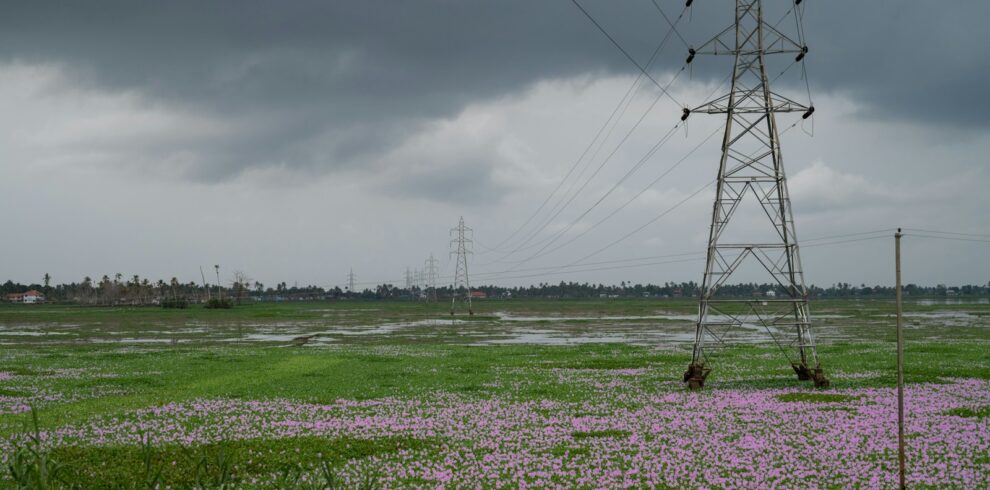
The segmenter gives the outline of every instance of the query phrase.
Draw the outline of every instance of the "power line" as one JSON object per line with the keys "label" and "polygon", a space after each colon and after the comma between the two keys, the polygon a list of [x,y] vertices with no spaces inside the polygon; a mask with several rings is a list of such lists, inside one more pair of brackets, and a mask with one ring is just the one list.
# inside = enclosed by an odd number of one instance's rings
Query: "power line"
{"label": "power line", "polygon": [[551,253],[572,243],[593,230],[620,212],[663,179],[671,172],[683,163],[702,147],[713,137],[717,134],[722,131],[721,126],[711,133],[674,164],[668,168],[636,194],[626,201],[620,206],[607,215],[564,243],[563,243],[544,253],[538,254],[530,258],[536,258]]}
{"label": "power line", "polygon": [[[692,149],[670,168],[664,172],[630,199],[604,218],[563,244],[551,249],[548,253],[558,250],[581,237],[597,227],[623,209],[656,184],[674,169],[686,160],[703,146],[703,144],[723,129],[722,125]],[[712,91],[712,94],[731,78],[731,73]],[[643,158],[647,158],[659,148],[655,148]],[[792,128],[787,128],[781,134],[785,133]],[[676,124],[674,130],[679,126]],[[536,255],[538,257],[546,254]],[[711,93],[707,98],[711,98]]]}
{"label": "power line", "polygon": [[[604,124],[600,127],[595,136],[584,149],[582,153],[554,189],[533,213],[527,219],[523,224],[514,230],[511,234],[496,245],[491,250],[496,251],[522,231],[546,206],[576,169],[580,163],[599,139],[604,131],[610,125],[618,112],[620,117],[616,121],[622,117],[628,108],[631,101],[631,96],[645,74],[640,72],[625,94],[613,110]],[[669,29],[653,52],[646,66],[650,67],[668,42],[672,30],[680,37],[680,34],[676,32],[676,26],[683,17],[683,11],[674,23],[670,25]],[[606,140],[616,126],[614,124],[605,137]]]}
{"label": "power line", "polygon": [[[688,196],[665,210],[655,217],[628,233],[616,240],[584,257],[577,262],[582,261],[595,255],[624,241],[670,213],[682,205],[686,202],[699,194],[704,190],[717,181],[713,180],[707,183],[693,192]],[[779,133],[781,136],[795,127],[798,123],[796,122]]]}
{"label": "power line", "polygon": [[904,228],[905,231],[911,231],[923,233],[936,234],[953,235],[967,237],[990,238],[990,234],[960,233],[962,232],[951,232],[931,230],[911,228]]}
{"label": "power line", "polygon": [[[529,272],[533,271],[562,269],[570,267],[600,265],[631,262],[641,262],[645,260],[654,260],[660,258],[682,257],[689,256],[704,256],[704,252],[686,252],[682,253],[622,259],[594,262],[584,262],[577,264],[572,264],[513,270],[509,269],[495,272],[476,273],[475,276],[499,275],[509,272]],[[803,245],[804,248],[811,247],[824,246],[885,238],[889,238],[889,235],[872,236],[860,238],[841,240],[836,240],[841,238],[866,235],[875,235],[879,233],[885,233],[894,229],[885,229],[872,231],[856,233],[825,236],[806,240],[803,242],[823,242],[809,245]]]}
{"label": "power line", "polygon": [[651,0],[652,3],[657,10],[667,23],[671,29],[684,45],[686,48],[690,48],[690,46],[687,42],[676,29],[676,23],[680,23],[679,22],[689,7],[685,6],[676,20],[677,21],[672,23],[664,11],[656,1],[657,0]]}
{"label": "power line", "polygon": [[[621,268],[629,268],[668,263],[674,263],[680,261],[656,261],[660,259],[688,259],[699,260],[704,257],[705,252],[681,252],[669,254],[599,261],[593,262],[575,261],[568,264],[520,269],[513,270],[509,269],[485,272],[477,272],[471,275],[489,280],[535,277],[551,274],[562,273],[571,273],[569,269],[595,267],[594,269],[580,269],[575,272],[604,271],[621,267],[597,267],[615,264],[625,264]],[[802,248],[808,248],[821,247],[890,238],[889,232],[893,229],[880,229],[872,231],[822,236],[813,239],[803,240]],[[392,284],[399,282],[399,278],[374,281],[354,282],[355,285],[369,285]],[[437,275],[435,280],[446,279],[454,279],[452,275]],[[538,274],[530,274],[523,276],[506,274],[513,273],[526,273],[528,272],[542,272]]]}
{"label": "power line", "polygon": [[818,243],[806,244],[800,246],[803,248],[812,248],[820,246],[825,246],[841,244],[847,243],[867,241],[879,239],[886,239],[890,238],[890,234],[886,234],[879,236],[873,236],[861,238],[850,239],[834,241],[826,241]]}
{"label": "power line", "polygon": [[958,241],[968,242],[985,243],[990,243],[990,239],[985,239],[967,238],[957,237],[941,236],[925,234],[911,233],[906,236],[928,238],[945,240]]}
{"label": "power line", "polygon": [[591,22],[611,41],[614,46],[620,50],[630,62],[634,64],[639,70],[661,90],[664,95],[666,95],[679,106],[683,105],[675,98],[651,75],[615,40],[593,16],[576,0],[571,0],[574,5],[578,7]]}
{"label": "power line", "polygon": [[[572,194],[570,198],[560,208],[556,210],[552,216],[543,222],[541,226],[528,234],[528,238],[522,242],[514,249],[494,262],[501,262],[506,258],[526,248],[524,248],[528,243],[553,222],[574,200],[590,183],[611,160],[618,151],[638,128],[659,101],[661,96],[659,94],[646,110],[595,170],[584,182],[578,190]],[[668,133],[661,138],[661,142],[666,139],[676,130],[680,123],[679,121]],[[683,66],[672,79],[668,82],[668,86],[676,80],[678,75],[684,71]],[[542,242],[538,242],[529,249],[538,246]],[[657,144],[656,149],[662,146],[662,142]]]}
{"label": "power line", "polygon": [[[497,273],[485,273],[485,280],[506,279],[513,279],[545,276],[549,274],[566,274],[637,268],[654,265],[699,261],[705,260],[704,253],[700,252],[687,252],[689,253],[673,254],[650,257],[643,257],[635,259],[621,259],[614,261],[607,261],[556,266],[555,270],[538,274],[516,275],[505,276],[500,274],[511,272],[525,272],[531,269],[525,269],[514,271],[502,271],[495,277],[489,277]],[[803,248],[836,245],[847,243],[890,238],[888,235],[833,241],[802,246]],[[599,267],[571,270],[563,270],[575,267],[584,267],[602,264],[622,263],[636,261],[631,264],[609,267]],[[649,259],[662,258],[685,257],[677,260],[653,261],[646,261]],[[549,267],[532,269],[537,270],[552,269]]]}
{"label": "power line", "polygon": [[600,253],[625,240],[659,220],[685,203],[699,194],[704,190],[712,185],[716,181],[712,180],[696,190],[692,193],[647,222],[616,240],[583,257],[575,262],[581,262]]}
{"label": "power line", "polygon": [[679,124],[674,125],[641,159],[588,208],[564,228],[558,232],[541,248],[534,254],[518,263],[524,263],[537,257],[541,256],[542,252],[570,230],[609,196],[627,179],[647,162],[674,133],[678,129]]}
{"label": "power line", "polygon": [[892,232],[896,231],[896,228],[885,228],[887,229],[882,229],[871,231],[862,232],[845,234],[841,235],[835,235],[801,240],[804,242],[811,242],[823,240],[840,238],[853,237],[865,235],[871,235],[879,233],[885,233]]}
{"label": "power line", "polygon": [[[583,261],[608,249],[627,239],[670,213],[714,183],[716,181],[711,181],[706,184],[692,193],[684,199],[676,203],[649,221],[616,240],[570,264],[565,266],[559,266],[562,268],[571,266],[582,263]],[[694,148],[674,166],[679,164],[700,148],[700,145]],[[798,125],[798,121],[791,125],[780,132],[781,136]],[[660,175],[647,189],[661,179],[665,174]],[[519,265],[537,256],[532,256],[516,264]],[[590,229],[570,240],[573,241],[586,233]],[[603,219],[595,224],[592,228],[596,227],[604,221]],[[629,201],[618,209],[620,210],[632,201]],[[615,210],[606,219],[615,214],[619,210]],[[551,251],[561,248],[560,245]],[[514,267],[507,270],[514,271]],[[717,128],[716,133],[722,129]],[[711,134],[706,140],[712,137]],[[634,200],[639,194],[633,198]],[[566,246],[566,243],[561,246]]]}
{"label": "power line", "polygon": [[481,273],[476,273],[474,277],[483,276],[499,276],[511,272],[520,272],[553,271],[573,267],[601,266],[610,264],[635,263],[660,259],[699,256],[703,256],[704,254],[697,252],[680,253],[641,257],[592,262],[570,265],[560,265],[530,268],[522,269],[497,271]]}
{"label": "power line", "polygon": [[[553,216],[546,221],[542,226],[528,234],[526,239],[521,242],[518,246],[501,257],[489,263],[502,262],[508,257],[522,250],[535,247],[547,242],[547,240],[542,240],[527,247],[526,245],[551,223],[574,199],[587,185],[628,138],[635,130],[650,111],[656,104],[661,96],[665,94],[669,96],[676,104],[677,101],[669,95],[669,88],[677,78],[685,69],[685,64],[666,85],[661,87],[661,93],[653,102],[650,107],[616,147],[606,160],[592,175],[571,198],[561,206],[559,205],[561,201],[551,209]],[[634,83],[629,89],[623,99],[612,113],[608,121],[599,130],[594,139],[585,149],[580,158],[575,163],[557,186],[532,215],[518,228],[507,238],[493,248],[498,249],[513,238],[523,229],[544,209],[551,199],[563,185],[577,167],[579,163],[584,157],[607,126],[614,116],[619,107],[626,104],[619,117],[621,118],[632,99],[628,97],[644,75],[649,76],[646,70],[641,69],[641,72]],[[659,5],[654,5],[668,23],[669,28],[660,43],[654,51],[649,60],[647,67],[651,66],[658,54],[667,43],[672,33],[676,34],[680,38],[682,42],[686,42],[676,29],[676,25],[681,21],[687,8],[686,6],[675,21],[671,22]],[[614,130],[616,126],[614,124],[599,146],[599,150],[596,150],[595,155],[600,151],[601,147]],[[573,184],[565,194],[570,194],[570,189],[573,189]],[[650,78],[653,82],[658,83],[651,76]],[[582,8],[586,15],[589,14]],[[552,236],[551,241],[556,240]],[[601,28],[600,24],[596,24]]]}
{"label": "power line", "polygon": [[[717,133],[721,131],[724,126],[718,128],[698,145],[691,150],[672,167],[663,173],[637,194],[607,216],[579,234],[563,244],[556,247],[545,253],[538,252],[537,255],[514,263],[519,264],[554,251],[559,249],[575,241],[600,225],[623,209],[657,183],[671,171],[682,163],[697,151],[706,142]],[[713,94],[718,90],[731,78],[731,74],[725,77],[719,85],[715,87],[706,99],[710,99]],[[796,124],[781,131],[781,135],[793,128]],[[655,153],[657,146],[650,150]],[[644,158],[648,158],[652,154],[648,153]],[[568,229],[576,223],[576,220],[568,228]],[[499,262],[501,259],[490,263]],[[678,125],[673,128],[676,129]]]}
{"label": "power line", "polygon": [[[643,75],[639,74],[627,90],[607,119],[594,136],[568,171],[552,191],[522,225],[517,228],[506,238],[497,244],[493,249],[495,251],[511,240],[531,223],[547,205],[573,173],[600,139],[602,143],[610,136],[615,124],[605,137],[601,139],[603,133],[611,124],[613,120],[618,121],[625,113],[629,106],[627,100],[631,103],[631,96],[642,79]],[[666,39],[666,37],[654,52],[651,62],[662,47]],[[615,118],[618,113],[620,118]],[[565,194],[570,192],[569,188]]]}
{"label": "power line", "polygon": [[[687,262],[704,260],[704,257],[698,257],[696,258],[690,258],[675,260],[664,261],[609,267],[592,268],[575,270],[559,270],[549,272],[552,274],[570,274],[588,272],[593,272],[611,270],[616,270],[634,268],[640,268],[645,266]],[[545,277],[546,273],[533,274],[506,276],[502,276],[494,279],[518,279],[536,277]]]}

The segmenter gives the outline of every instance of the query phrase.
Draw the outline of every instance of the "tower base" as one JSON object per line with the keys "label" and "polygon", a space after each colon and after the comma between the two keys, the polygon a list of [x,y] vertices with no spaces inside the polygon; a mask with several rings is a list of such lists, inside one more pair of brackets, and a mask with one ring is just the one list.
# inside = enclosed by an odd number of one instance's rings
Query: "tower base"
{"label": "tower base", "polygon": [[827,388],[831,385],[829,381],[826,377],[822,368],[818,367],[811,369],[804,363],[793,363],[792,367],[796,373],[799,380],[804,381],[812,380],[816,388]]}
{"label": "tower base", "polygon": [[700,363],[691,363],[688,367],[687,371],[684,373],[683,380],[691,391],[699,390],[704,387],[704,382],[711,370],[704,367],[704,365]]}

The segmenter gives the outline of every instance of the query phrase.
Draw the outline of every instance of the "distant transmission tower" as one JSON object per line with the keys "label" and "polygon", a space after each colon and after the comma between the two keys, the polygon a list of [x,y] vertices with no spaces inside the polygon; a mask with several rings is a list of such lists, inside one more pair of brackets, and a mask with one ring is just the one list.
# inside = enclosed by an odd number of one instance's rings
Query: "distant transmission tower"
{"label": "distant transmission tower", "polygon": [[411,291],[414,284],[414,280],[413,275],[411,269],[407,266],[405,273],[405,289]]}
{"label": "distant transmission tower", "polygon": [[425,262],[424,277],[425,285],[424,283],[425,294],[427,302],[437,302],[437,296],[436,287],[439,273],[438,260],[434,258],[432,252],[429,257]]}
{"label": "distant transmission tower", "polygon": [[[724,344],[736,329],[765,329],[787,357],[800,380],[814,380],[815,387],[827,387],[828,382],[821,369],[810,324],[808,302],[781,153],[776,113],[800,112],[806,120],[814,111],[813,105],[806,106],[772,92],[765,59],[769,55],[789,53],[795,56],[794,63],[802,62],[807,52],[799,22],[796,42],[765,21],[762,0],[735,0],[735,23],[698,48],[689,50],[688,63],[698,54],[732,55],[735,61],[730,92],[693,110],[684,109],[684,120],[690,113],[727,114],[708,247],[692,361],[683,379],[691,389],[700,389],[711,369],[706,353],[709,345]],[[720,289],[736,274],[750,266],[764,278],[767,272],[776,288],[760,298],[742,298],[720,294]],[[736,217],[736,227],[730,224],[738,209],[752,206],[751,212]]]}
{"label": "distant transmission tower", "polygon": [[472,242],[471,236],[473,231],[465,225],[463,217],[461,217],[458,226],[450,230],[451,238],[451,246],[457,248],[450,252],[451,256],[456,255],[455,272],[452,293],[451,315],[453,315],[458,296],[463,290],[464,298],[468,307],[469,315],[473,315],[467,260],[467,256],[472,253],[469,247]]}
{"label": "distant transmission tower", "polygon": [[349,294],[355,294],[355,284],[356,276],[351,268],[348,274],[348,286],[347,286]]}

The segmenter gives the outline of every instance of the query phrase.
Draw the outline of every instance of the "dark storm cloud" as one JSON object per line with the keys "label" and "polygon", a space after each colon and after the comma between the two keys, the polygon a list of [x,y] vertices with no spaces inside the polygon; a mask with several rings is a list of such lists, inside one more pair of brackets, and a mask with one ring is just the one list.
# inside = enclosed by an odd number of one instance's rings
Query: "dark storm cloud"
{"label": "dark storm cloud", "polygon": [[[67,67],[74,83],[106,91],[135,91],[152,102],[177,105],[225,120],[235,129],[228,138],[199,143],[188,149],[203,163],[185,174],[195,180],[220,181],[251,167],[278,165],[315,171],[359,164],[394,147],[422,121],[454,114],[468,103],[517,91],[537,80],[592,72],[635,73],[634,69],[568,0],[455,1],[451,0],[394,1],[363,0],[350,2],[26,2],[4,5],[0,14],[0,59],[30,63],[56,63]],[[807,0],[806,24],[811,48],[811,76],[816,88],[846,93],[862,104],[863,112],[880,117],[910,118],[932,124],[987,126],[990,121],[987,100],[971,97],[990,76],[990,58],[983,53],[983,21],[990,17],[990,3],[978,0],[934,4],[927,2]],[[667,26],[649,1],[584,1],[587,8],[637,59],[645,61]],[[679,29],[690,43],[698,44],[731,19],[730,3],[695,1],[696,9]],[[683,61],[685,46],[673,38],[656,69],[677,69]],[[727,60],[696,62],[693,78],[723,77]],[[674,17],[681,11],[683,1],[657,0]],[[767,1],[768,9],[781,9],[790,3]]]}

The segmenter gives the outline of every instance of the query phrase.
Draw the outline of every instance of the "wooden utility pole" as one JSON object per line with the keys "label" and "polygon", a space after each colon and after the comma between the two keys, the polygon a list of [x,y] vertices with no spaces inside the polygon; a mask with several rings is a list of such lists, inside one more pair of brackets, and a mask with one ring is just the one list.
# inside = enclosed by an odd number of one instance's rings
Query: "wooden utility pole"
{"label": "wooden utility pole", "polygon": [[219,265],[215,265],[216,275],[217,275],[218,295],[218,300],[222,302],[223,299],[219,273]]}
{"label": "wooden utility pole", "polygon": [[898,452],[899,474],[899,486],[902,490],[906,488],[905,477],[905,452],[904,429],[904,415],[903,340],[902,292],[901,269],[901,249],[900,245],[902,234],[899,227],[895,236],[896,289],[896,336],[897,352],[896,356],[897,372],[898,412]]}

